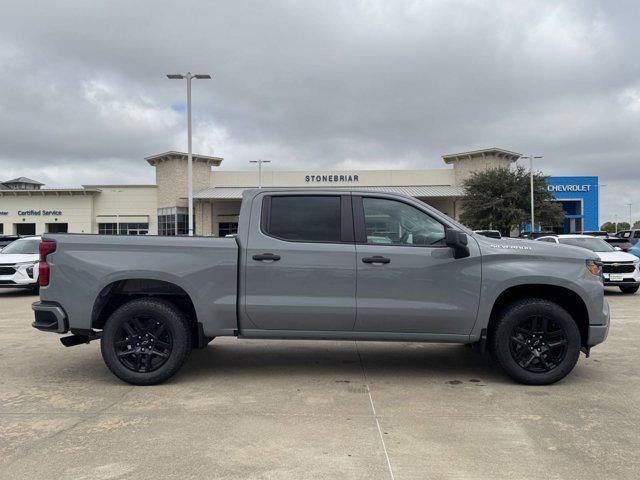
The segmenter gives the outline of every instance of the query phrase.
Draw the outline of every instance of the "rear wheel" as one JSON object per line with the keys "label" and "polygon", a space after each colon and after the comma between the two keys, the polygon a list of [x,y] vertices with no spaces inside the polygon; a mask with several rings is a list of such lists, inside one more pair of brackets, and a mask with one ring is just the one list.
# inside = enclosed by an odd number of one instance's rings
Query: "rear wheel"
{"label": "rear wheel", "polygon": [[629,294],[633,294],[637,292],[640,287],[640,286],[621,286],[619,287],[622,292],[622,293]]}
{"label": "rear wheel", "polygon": [[130,301],[116,310],[107,321],[104,328],[101,343],[102,356],[109,369],[119,378],[128,383],[139,385],[149,385],[161,383],[175,374],[187,359],[191,350],[192,337],[188,322],[182,313],[171,303],[155,298],[144,298]]}
{"label": "rear wheel", "polygon": [[556,382],[565,377],[574,367],[579,357],[581,342],[580,332],[573,318],[559,305],[544,299],[527,299],[515,303],[503,310],[493,328],[490,340],[490,347],[495,358],[508,375],[518,382],[533,385],[544,385]]}

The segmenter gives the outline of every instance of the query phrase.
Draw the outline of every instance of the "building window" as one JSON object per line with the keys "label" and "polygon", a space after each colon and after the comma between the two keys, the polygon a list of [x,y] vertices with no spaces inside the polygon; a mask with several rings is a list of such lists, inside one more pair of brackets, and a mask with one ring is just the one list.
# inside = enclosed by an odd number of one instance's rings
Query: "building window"
{"label": "building window", "polygon": [[99,223],[98,226],[98,233],[104,235],[113,235],[117,234],[117,224],[115,223]]}
{"label": "building window", "polygon": [[133,223],[124,222],[120,223],[98,223],[98,233],[104,235],[113,235],[117,234],[124,235],[144,235],[148,234],[149,224],[147,223]]}
{"label": "building window", "polygon": [[147,223],[119,223],[119,235],[144,235],[148,234],[149,224]]}
{"label": "building window", "polygon": [[32,236],[36,234],[36,224],[34,223],[16,223],[15,226],[15,230],[17,235],[26,236]]}
{"label": "building window", "polygon": [[[158,234],[166,236],[184,235],[188,235],[188,209],[185,207],[169,207],[158,209]],[[194,231],[195,229],[195,218],[194,220]]]}
{"label": "building window", "polygon": [[46,229],[47,233],[67,233],[68,231],[68,224],[66,223],[47,223],[46,225]]}
{"label": "building window", "polygon": [[238,222],[223,222],[219,223],[219,237],[224,237],[228,235],[237,234],[238,228]]}
{"label": "building window", "polygon": [[0,234],[4,234],[4,224],[0,224]]}

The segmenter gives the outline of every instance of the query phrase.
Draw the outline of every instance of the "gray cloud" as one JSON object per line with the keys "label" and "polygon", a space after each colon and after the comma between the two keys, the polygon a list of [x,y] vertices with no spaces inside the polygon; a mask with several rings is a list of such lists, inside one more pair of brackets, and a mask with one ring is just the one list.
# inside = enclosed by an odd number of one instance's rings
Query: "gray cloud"
{"label": "gray cloud", "polygon": [[215,80],[194,82],[195,149],[225,157],[224,168],[247,168],[249,159],[269,158],[278,169],[321,168],[439,167],[441,154],[493,146],[545,155],[538,167],[548,174],[592,174],[601,176],[605,216],[628,216],[626,203],[636,202],[635,216],[640,218],[640,195],[636,184],[640,174],[640,81],[638,13],[635,2],[583,1],[579,2],[363,1],[356,2],[230,1],[204,2],[16,2],[4,5],[0,31],[0,167],[4,177],[26,175],[54,184],[153,181],[153,173],[141,158],[160,151],[185,148],[183,84],[165,79],[164,73],[191,70],[213,73]]}

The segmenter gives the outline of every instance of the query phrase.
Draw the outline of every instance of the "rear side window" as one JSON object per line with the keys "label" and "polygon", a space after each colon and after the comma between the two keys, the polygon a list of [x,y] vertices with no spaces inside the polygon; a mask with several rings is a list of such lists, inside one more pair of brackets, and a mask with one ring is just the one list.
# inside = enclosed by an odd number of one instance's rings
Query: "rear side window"
{"label": "rear side window", "polygon": [[337,196],[272,196],[270,200],[265,228],[266,232],[272,236],[291,241],[326,242],[341,242],[341,198]]}
{"label": "rear side window", "polygon": [[638,230],[634,232],[634,238],[640,238],[640,230]]}

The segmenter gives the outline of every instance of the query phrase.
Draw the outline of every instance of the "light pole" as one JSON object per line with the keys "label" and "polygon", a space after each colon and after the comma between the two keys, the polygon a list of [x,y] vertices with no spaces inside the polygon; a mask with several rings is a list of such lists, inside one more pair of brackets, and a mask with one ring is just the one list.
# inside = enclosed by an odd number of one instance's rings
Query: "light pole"
{"label": "light pole", "polygon": [[520,157],[525,159],[529,159],[530,163],[530,199],[531,205],[530,204],[531,225],[531,233],[533,234],[535,228],[534,205],[534,185],[533,162],[534,159],[540,159],[544,156],[538,156],[530,155],[525,157]]}
{"label": "light pole", "polygon": [[627,205],[629,208],[629,229],[633,228],[632,227],[632,203],[628,203]]}
{"label": "light pole", "polygon": [[188,172],[187,176],[188,190],[188,235],[193,237],[193,179],[192,156],[192,142],[191,97],[191,81],[193,78],[198,79],[211,79],[210,74],[193,74],[189,72],[185,74],[167,74],[167,78],[172,79],[187,79],[187,109],[188,139]]}
{"label": "light pole", "polygon": [[598,190],[597,195],[598,193],[598,228],[599,230],[601,225],[600,220],[601,216],[600,215],[601,207],[602,209],[601,202],[601,188],[608,186],[605,184],[598,184],[597,186]]}
{"label": "light pole", "polygon": [[259,164],[258,165],[258,174],[259,172],[258,179],[258,188],[262,188],[262,182],[261,178],[262,164],[265,163],[271,163],[271,161],[269,160],[256,160],[254,161],[249,161],[249,163]]}

